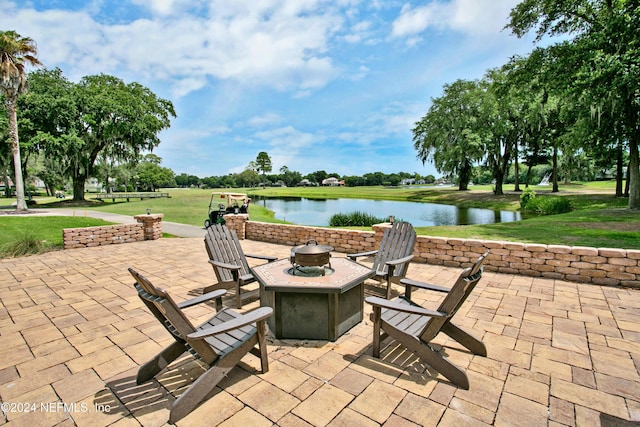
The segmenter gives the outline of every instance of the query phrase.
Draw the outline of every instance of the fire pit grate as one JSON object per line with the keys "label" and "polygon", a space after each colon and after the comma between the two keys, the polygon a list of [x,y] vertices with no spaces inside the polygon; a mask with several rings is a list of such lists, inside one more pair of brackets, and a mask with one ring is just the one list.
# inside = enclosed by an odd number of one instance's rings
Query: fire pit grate
{"label": "fire pit grate", "polygon": [[288,274],[301,277],[314,277],[327,276],[333,274],[335,270],[328,266],[295,266],[288,269],[287,272]]}

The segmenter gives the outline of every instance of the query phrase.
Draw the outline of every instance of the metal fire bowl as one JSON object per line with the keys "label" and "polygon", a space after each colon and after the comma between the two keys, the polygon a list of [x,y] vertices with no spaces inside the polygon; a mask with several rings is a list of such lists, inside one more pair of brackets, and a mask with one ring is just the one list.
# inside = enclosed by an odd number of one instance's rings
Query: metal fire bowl
{"label": "metal fire bowl", "polygon": [[294,247],[291,251],[291,264],[295,266],[301,266],[305,267],[312,266],[322,266],[330,263],[331,252],[334,248],[330,246],[319,245],[315,239],[311,239],[306,242],[306,244]]}

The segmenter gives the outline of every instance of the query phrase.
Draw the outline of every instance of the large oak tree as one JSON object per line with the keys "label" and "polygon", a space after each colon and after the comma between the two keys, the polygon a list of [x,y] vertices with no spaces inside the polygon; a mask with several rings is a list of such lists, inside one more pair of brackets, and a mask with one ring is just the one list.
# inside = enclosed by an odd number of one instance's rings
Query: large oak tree
{"label": "large oak tree", "polygon": [[485,151],[482,134],[484,123],[480,123],[481,111],[485,96],[478,82],[462,80],[458,80],[453,83],[445,85],[443,96],[432,99],[432,104],[427,114],[412,128],[414,147],[418,152],[417,157],[423,162],[432,161],[438,172],[453,174],[458,182],[458,190],[468,190],[468,185],[472,178],[473,166],[484,157]]}
{"label": "large oak tree", "polygon": [[29,76],[33,81],[31,93],[22,99],[25,121],[29,123],[33,149],[44,153],[46,157],[56,159],[73,182],[74,200],[83,200],[85,181],[95,173],[96,160],[102,155],[124,160],[136,161],[143,151],[151,150],[160,143],[158,133],[169,126],[171,117],[176,117],[172,102],[158,97],[149,89],[135,82],[127,84],[115,76],[103,75],[86,76],[77,84],[69,82],[59,70],[48,71],[44,69]]}

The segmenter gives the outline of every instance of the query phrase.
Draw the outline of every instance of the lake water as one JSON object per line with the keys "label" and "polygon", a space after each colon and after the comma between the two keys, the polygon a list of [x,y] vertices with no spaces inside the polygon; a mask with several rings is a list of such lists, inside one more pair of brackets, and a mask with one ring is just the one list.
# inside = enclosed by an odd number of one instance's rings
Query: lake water
{"label": "lake water", "polygon": [[339,213],[346,214],[357,211],[384,218],[394,215],[397,221],[406,221],[417,227],[422,226],[485,224],[517,221],[521,219],[520,212],[504,211],[495,211],[487,209],[461,208],[455,206],[429,203],[358,199],[318,199],[296,198],[254,198],[252,203],[262,205],[275,213],[276,218],[300,225],[319,226],[328,226],[330,217],[334,214]]}

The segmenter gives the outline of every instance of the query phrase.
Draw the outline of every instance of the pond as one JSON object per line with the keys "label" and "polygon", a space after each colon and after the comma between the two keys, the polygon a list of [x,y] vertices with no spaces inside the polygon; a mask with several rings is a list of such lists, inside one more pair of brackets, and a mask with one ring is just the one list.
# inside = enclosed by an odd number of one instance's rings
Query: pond
{"label": "pond", "polygon": [[357,211],[366,213],[377,217],[384,218],[394,215],[397,221],[406,221],[417,227],[426,226],[486,224],[517,221],[521,219],[520,212],[506,211],[495,211],[487,209],[467,208],[460,208],[455,206],[429,203],[398,201],[357,199],[313,199],[289,197],[285,198],[254,198],[253,203],[261,205],[274,212],[276,218],[300,225],[319,226],[328,226],[330,218],[333,214],[339,213],[346,214]]}

